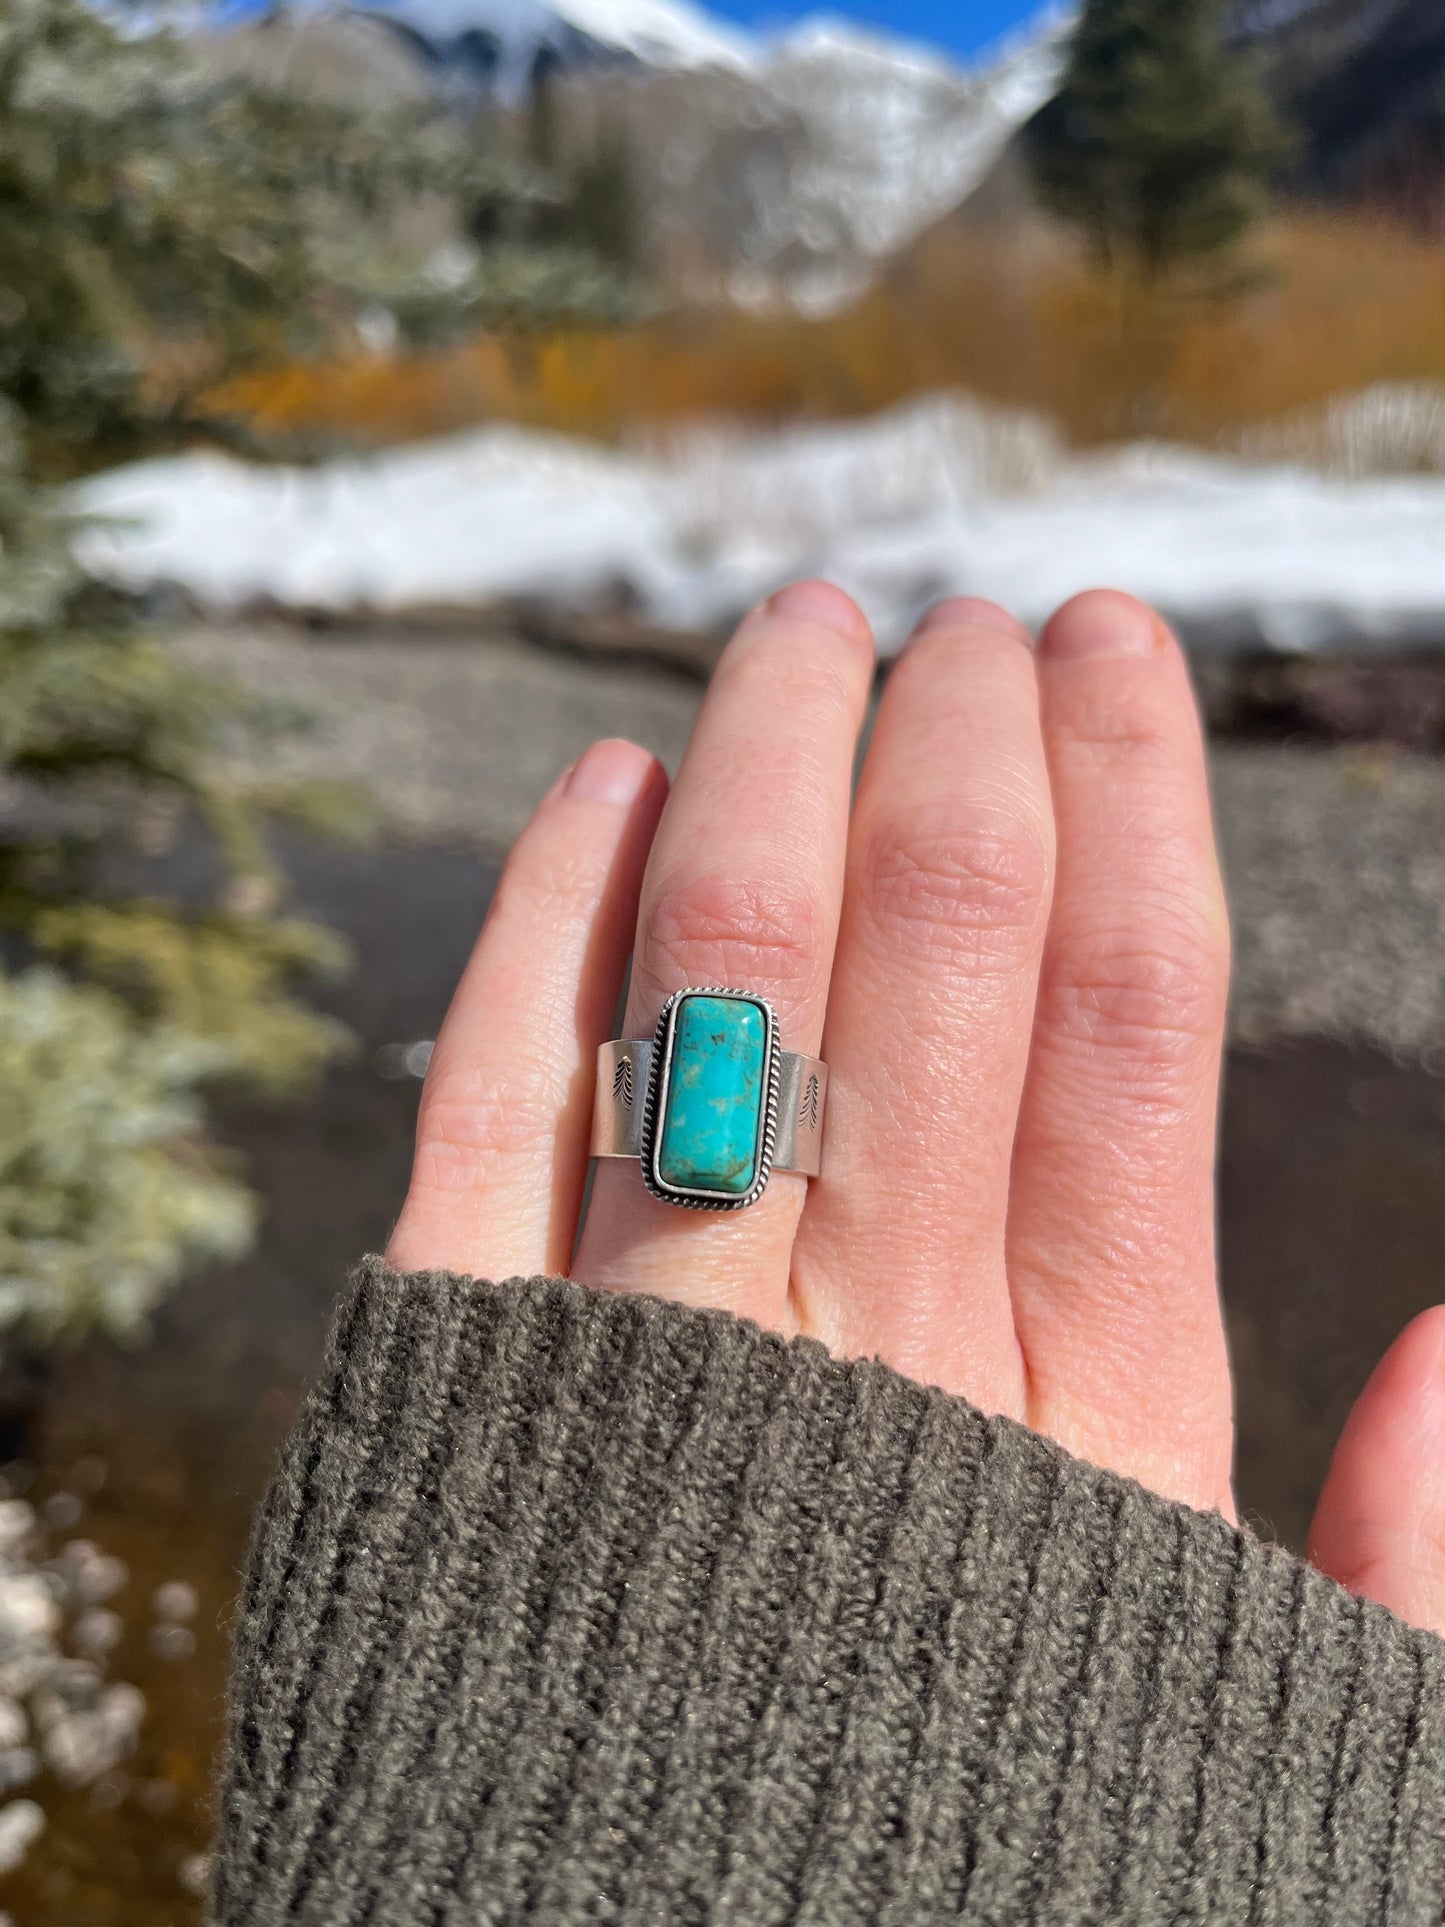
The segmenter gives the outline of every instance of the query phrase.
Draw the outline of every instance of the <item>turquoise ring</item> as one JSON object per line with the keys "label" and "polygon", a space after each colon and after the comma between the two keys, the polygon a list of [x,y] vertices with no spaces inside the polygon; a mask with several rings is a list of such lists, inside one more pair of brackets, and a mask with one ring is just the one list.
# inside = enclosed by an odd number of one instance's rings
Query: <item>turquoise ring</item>
{"label": "turquoise ring", "polygon": [[600,1050],[591,1149],[596,1157],[636,1157],[648,1189],[666,1203],[707,1210],[738,1210],[757,1202],[774,1173],[818,1174],[827,1086],[827,1069],[820,1061],[780,1049],[776,1017],[767,999],[735,988],[703,987],[680,990],[666,1002],[651,1040],[612,1040]]}

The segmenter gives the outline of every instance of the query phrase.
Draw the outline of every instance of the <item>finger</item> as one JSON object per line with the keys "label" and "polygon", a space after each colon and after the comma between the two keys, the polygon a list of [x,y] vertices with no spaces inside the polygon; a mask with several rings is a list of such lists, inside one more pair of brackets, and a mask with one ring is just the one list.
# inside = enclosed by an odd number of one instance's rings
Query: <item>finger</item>
{"label": "finger", "polygon": [[1058,873],[1015,1155],[1007,1250],[1015,1317],[1030,1377],[1030,1421],[1085,1456],[1135,1476],[1151,1488],[1203,1507],[1227,1506],[1232,1435],[1229,1381],[1214,1269],[1213,1182],[1217,1092],[1227,989],[1227,924],[1214,847],[1203,748],[1185,661],[1162,622],[1130,597],[1098,591],[1066,604],[1040,637],[1039,668],[1043,721],[1058,834]]}
{"label": "finger", "polygon": [[795,1256],[795,1292],[811,1329],[846,1354],[878,1352],[908,1374],[966,1394],[991,1410],[1019,1411],[1023,1385],[1003,1264],[1010,1151],[1025,1066],[1050,889],[1053,837],[1032,657],[1024,630],[989,605],[963,601],[942,605],[912,638],[886,684],[859,789],[850,836],[844,910],[825,1041],[831,1084],[823,1173],[806,1212]]}
{"label": "finger", "polygon": [[436,1042],[421,1099],[413,1178],[387,1254],[402,1269],[446,1268],[496,1278],[568,1270],[587,1167],[596,1056],[619,996],[646,856],[666,792],[666,775],[653,755],[627,742],[595,744],[554,786],[518,840],[506,864],[488,916]]}
{"label": "finger", "polygon": [[1381,1603],[1412,1623],[1445,1635],[1445,1306],[1422,1313],[1402,1333],[1373,1374],[1351,1412],[1335,1452],[1310,1535],[1309,1556],[1316,1565],[1356,1593]]}
{"label": "finger", "polygon": [[[746,621],[722,655],[654,843],[643,887],[626,1024],[629,1036],[650,1035],[667,998],[679,988],[718,985],[755,992],[774,1004],[782,1048],[811,1055],[818,1051],[837,925],[852,765],[872,674],[872,644],[865,620],[846,595],[812,582],[783,592]],[[787,1323],[788,1262],[805,1180],[775,1173],[761,1199],[745,1211],[716,1213],[682,1209],[651,1197],[635,1165],[600,1164],[577,1259],[577,1276],[591,1284],[726,1306],[776,1327]]]}

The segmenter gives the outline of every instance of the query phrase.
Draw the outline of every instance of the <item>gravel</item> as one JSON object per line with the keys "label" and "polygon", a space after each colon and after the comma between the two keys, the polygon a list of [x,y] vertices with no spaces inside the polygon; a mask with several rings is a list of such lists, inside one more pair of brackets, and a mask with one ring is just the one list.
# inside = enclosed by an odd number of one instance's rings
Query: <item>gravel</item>
{"label": "gravel", "polygon": [[1364,748],[1298,748],[1282,746],[1216,746],[1212,759],[1216,804],[1235,931],[1234,1027],[1242,1042],[1311,1035],[1373,1042],[1402,1057],[1417,1057],[1445,1072],[1445,761]]}
{"label": "gravel", "polygon": [[286,627],[233,627],[183,630],[172,641],[197,666],[231,673],[262,695],[302,713],[307,725],[271,739],[254,765],[267,775],[348,780],[365,784],[384,768],[386,790],[375,797],[391,829],[416,838],[476,841],[493,849],[508,846],[559,771],[599,736],[627,735],[652,747],[674,768],[684,746],[701,690],[697,675],[648,663],[541,648],[498,629],[442,637],[311,634]]}
{"label": "gravel", "polygon": [[[376,798],[392,834],[413,839],[505,848],[558,771],[599,736],[623,733],[647,744],[675,769],[700,695],[697,678],[671,665],[536,646],[499,627],[460,634],[306,632],[280,625],[251,624],[177,631],[172,645],[199,666],[228,670],[263,694],[310,716],[308,727],[247,754],[247,766],[269,775],[339,778],[367,785],[384,768],[386,787]],[[1212,752],[1215,793],[1237,941],[1233,1028],[1242,1043],[1315,1035],[1361,1041],[1445,1067],[1445,762],[1377,748],[1223,744]]]}

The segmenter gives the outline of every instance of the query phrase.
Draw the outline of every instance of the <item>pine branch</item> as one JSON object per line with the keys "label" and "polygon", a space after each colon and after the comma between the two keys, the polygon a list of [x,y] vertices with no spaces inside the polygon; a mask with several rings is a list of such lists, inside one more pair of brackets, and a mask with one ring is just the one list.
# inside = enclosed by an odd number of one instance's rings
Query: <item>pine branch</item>
{"label": "pine branch", "polygon": [[[22,1321],[47,1340],[97,1324],[128,1331],[189,1264],[237,1251],[250,1233],[251,1201],[205,1140],[205,1092],[222,1077],[277,1096],[296,1091],[349,1043],[343,1029],[307,1002],[309,986],[347,966],[335,934],[286,911],[287,882],[268,831],[279,816],[329,834],[354,832],[361,812],[329,785],[241,785],[227,776],[227,752],[239,732],[280,727],[286,719],[227,681],[192,670],[137,627],[125,601],[85,579],[61,482],[99,463],[211,434],[237,443],[245,426],[203,414],[222,376],[358,338],[380,316],[402,339],[430,343],[485,321],[619,314],[627,298],[619,276],[577,240],[535,241],[556,184],[486,147],[457,116],[410,103],[386,114],[355,113],[204,71],[189,48],[167,34],[124,34],[83,0],[9,0],[0,17],[0,800],[0,917],[12,954],[46,963],[0,979],[0,1327]],[[186,905],[112,887],[119,854],[162,844],[187,818],[208,833],[218,881],[207,899]],[[485,247],[473,237],[482,206],[500,227]]]}

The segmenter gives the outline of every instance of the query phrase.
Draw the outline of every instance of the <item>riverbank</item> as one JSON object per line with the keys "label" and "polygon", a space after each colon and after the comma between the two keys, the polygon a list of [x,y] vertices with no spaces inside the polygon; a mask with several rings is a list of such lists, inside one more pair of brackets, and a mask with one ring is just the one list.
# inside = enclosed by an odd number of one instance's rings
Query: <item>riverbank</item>
{"label": "riverbank", "polygon": [[[1324,1036],[1424,1058],[1445,1049],[1445,758],[1402,751],[1389,733],[1397,716],[1419,719],[1438,684],[1445,702],[1445,670],[1363,662],[1349,679],[1340,664],[1202,665],[1202,694],[1215,728],[1212,777],[1237,943],[1232,1032],[1242,1042]],[[289,625],[248,623],[178,629],[172,644],[194,663],[224,671],[308,719],[306,728],[275,739],[248,767],[261,774],[333,778],[368,788],[394,838],[505,850],[558,771],[600,735],[631,735],[676,768],[701,694],[703,657],[643,631],[628,648],[626,629],[569,643],[566,630],[540,636],[499,623],[444,632],[396,628],[299,630]]]}

